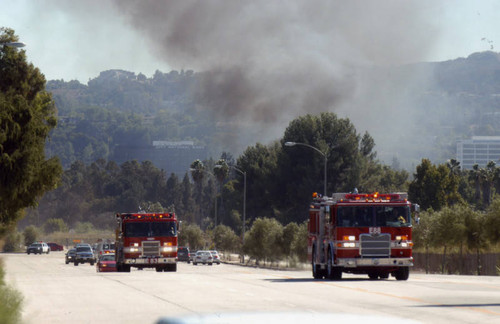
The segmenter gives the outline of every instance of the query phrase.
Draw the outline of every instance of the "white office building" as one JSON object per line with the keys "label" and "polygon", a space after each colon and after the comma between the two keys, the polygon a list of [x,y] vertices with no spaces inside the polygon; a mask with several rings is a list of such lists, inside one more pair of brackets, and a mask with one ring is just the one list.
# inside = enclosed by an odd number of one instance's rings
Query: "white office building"
{"label": "white office building", "polygon": [[488,162],[492,161],[499,165],[500,165],[500,136],[474,136],[470,139],[457,141],[457,159],[460,163],[462,170],[472,169],[473,165],[478,164],[479,167],[484,168]]}

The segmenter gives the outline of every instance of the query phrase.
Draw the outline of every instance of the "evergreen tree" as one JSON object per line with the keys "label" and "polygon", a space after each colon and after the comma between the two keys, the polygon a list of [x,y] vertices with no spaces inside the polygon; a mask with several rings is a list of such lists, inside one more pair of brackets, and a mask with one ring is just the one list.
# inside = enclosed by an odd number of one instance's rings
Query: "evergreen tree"
{"label": "evergreen tree", "polygon": [[38,199],[46,192],[55,188],[62,171],[58,158],[46,159],[44,150],[46,141],[50,132],[57,124],[56,109],[50,94],[45,91],[45,78],[38,68],[27,62],[25,52],[1,44],[19,40],[12,29],[6,28],[0,28],[0,234],[9,226],[22,217],[24,208],[36,206]]}

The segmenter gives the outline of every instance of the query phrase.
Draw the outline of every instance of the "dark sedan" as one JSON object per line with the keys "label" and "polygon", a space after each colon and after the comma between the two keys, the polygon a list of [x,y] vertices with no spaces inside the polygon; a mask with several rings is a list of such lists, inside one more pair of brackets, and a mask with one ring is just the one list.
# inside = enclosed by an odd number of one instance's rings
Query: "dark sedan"
{"label": "dark sedan", "polygon": [[65,258],[65,263],[68,264],[71,262],[74,262],[76,255],[76,250],[77,249],[73,248],[67,251]]}
{"label": "dark sedan", "polygon": [[185,247],[179,247],[177,253],[177,257],[178,261],[185,261],[188,263],[190,263],[190,253],[189,248]]}

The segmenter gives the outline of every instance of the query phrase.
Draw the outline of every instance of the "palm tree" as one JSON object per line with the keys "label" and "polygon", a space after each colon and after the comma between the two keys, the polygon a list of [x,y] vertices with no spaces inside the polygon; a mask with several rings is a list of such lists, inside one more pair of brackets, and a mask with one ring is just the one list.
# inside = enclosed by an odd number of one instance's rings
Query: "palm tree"
{"label": "palm tree", "polygon": [[195,193],[195,199],[197,202],[197,214],[195,217],[201,227],[201,222],[203,218],[201,215],[201,207],[199,203],[202,199],[202,190],[203,180],[205,176],[204,166],[201,160],[195,160],[190,166],[191,175],[195,184],[196,188]]}

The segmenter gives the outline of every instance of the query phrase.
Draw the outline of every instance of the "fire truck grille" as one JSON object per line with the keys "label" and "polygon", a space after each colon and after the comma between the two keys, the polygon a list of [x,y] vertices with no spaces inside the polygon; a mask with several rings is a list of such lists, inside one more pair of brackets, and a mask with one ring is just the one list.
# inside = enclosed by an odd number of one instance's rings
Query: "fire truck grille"
{"label": "fire truck grille", "polygon": [[391,242],[390,238],[390,234],[380,234],[376,235],[368,234],[360,234],[360,251],[361,257],[390,257],[390,246]]}
{"label": "fire truck grille", "polygon": [[143,241],[142,244],[143,255],[146,256],[158,256],[160,253],[160,242],[158,241]]}

